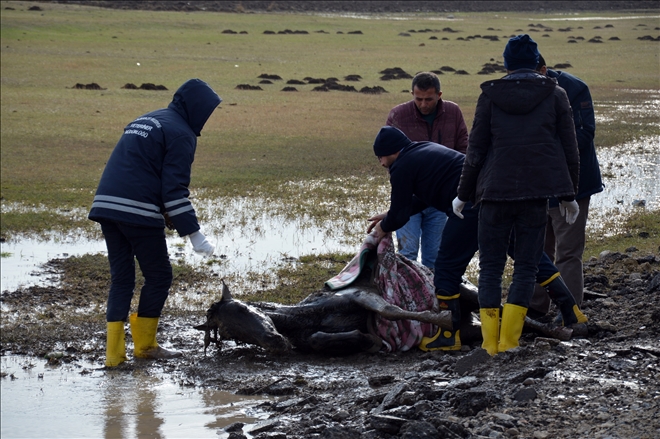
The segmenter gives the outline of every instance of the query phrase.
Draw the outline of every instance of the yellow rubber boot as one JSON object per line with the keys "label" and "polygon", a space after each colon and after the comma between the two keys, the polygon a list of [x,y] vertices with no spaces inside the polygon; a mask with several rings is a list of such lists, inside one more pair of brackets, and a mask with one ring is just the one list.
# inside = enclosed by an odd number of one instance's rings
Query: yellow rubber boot
{"label": "yellow rubber boot", "polygon": [[104,364],[108,367],[115,367],[127,360],[126,355],[124,321],[117,321],[115,322],[107,322],[106,359]]}
{"label": "yellow rubber boot", "polygon": [[[445,329],[440,326],[437,333],[432,337],[423,337],[418,347],[424,351],[432,351],[443,350],[448,351],[461,349],[460,332],[460,324],[461,320],[459,294],[451,296],[437,294],[437,298],[439,302],[439,307],[441,311],[448,310],[452,312],[452,330]],[[443,290],[438,290],[443,292]]]}
{"label": "yellow rubber boot", "polygon": [[165,359],[181,357],[182,353],[175,351],[170,351],[160,347],[156,341],[156,335],[159,318],[138,317],[136,313],[129,315],[129,318],[134,345],[134,356],[138,358],[157,359]]}
{"label": "yellow rubber boot", "polygon": [[500,322],[500,308],[481,308],[480,311],[481,327],[482,337],[483,339],[482,346],[492,357],[498,353],[499,332]]}
{"label": "yellow rubber boot", "polygon": [[515,348],[519,346],[519,341],[522,331],[527,311],[527,308],[518,305],[506,303],[503,307],[500,334],[500,338],[498,348],[498,352],[503,352],[507,350]]}

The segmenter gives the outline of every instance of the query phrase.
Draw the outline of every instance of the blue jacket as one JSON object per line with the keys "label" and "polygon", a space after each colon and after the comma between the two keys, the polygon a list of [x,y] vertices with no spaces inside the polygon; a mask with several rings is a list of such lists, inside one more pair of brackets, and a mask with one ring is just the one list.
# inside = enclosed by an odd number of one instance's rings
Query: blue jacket
{"label": "blue jacket", "polygon": [[[547,69],[547,76],[556,79],[559,86],[566,91],[572,110],[578,145],[580,161],[580,169],[578,190],[575,198],[579,199],[587,197],[604,190],[599,164],[594,144],[595,128],[595,118],[592,99],[588,86],[580,79],[566,72]],[[550,200],[550,207],[557,207],[558,199],[554,198]]]}
{"label": "blue jacket", "polygon": [[165,227],[164,213],[166,213],[180,236],[185,236],[200,229],[194,209],[188,198],[191,172],[198,137],[204,125],[221,100],[208,84],[198,79],[191,79],[183,84],[176,92],[168,107],[151,112],[137,118],[126,126],[105,167],[88,218],[95,221],[109,220],[145,227]]}

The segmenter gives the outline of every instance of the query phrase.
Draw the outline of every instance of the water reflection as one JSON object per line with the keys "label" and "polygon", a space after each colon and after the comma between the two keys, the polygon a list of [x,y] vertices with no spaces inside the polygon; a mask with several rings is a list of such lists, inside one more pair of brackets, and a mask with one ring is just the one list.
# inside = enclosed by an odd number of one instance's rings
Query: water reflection
{"label": "water reflection", "polygon": [[605,187],[603,192],[592,196],[587,227],[589,233],[600,233],[605,236],[619,232],[618,225],[632,212],[638,209],[660,210],[660,142],[660,137],[645,137],[636,142],[627,144],[616,148],[601,148],[597,152]]}
{"label": "water reflection", "polygon": [[16,438],[71,437],[139,438],[147,437],[158,438],[220,437],[218,430],[234,422],[254,423],[268,416],[254,407],[268,399],[261,396],[241,396],[209,388],[201,389],[182,387],[177,383],[161,380],[159,372],[138,363],[134,371],[120,370],[106,371],[84,361],[48,366],[46,360],[17,356],[3,357],[1,361],[2,369],[1,390],[2,418],[0,436],[4,439]]}
{"label": "water reflection", "polygon": [[105,383],[103,403],[105,407],[104,437],[107,439],[128,437],[129,428],[128,421],[134,418],[135,424],[135,436],[159,438],[163,436],[161,430],[164,421],[160,414],[161,409],[157,394],[154,389],[158,388],[159,383],[152,377],[143,375],[129,380],[130,386],[125,388],[126,381],[117,376]]}

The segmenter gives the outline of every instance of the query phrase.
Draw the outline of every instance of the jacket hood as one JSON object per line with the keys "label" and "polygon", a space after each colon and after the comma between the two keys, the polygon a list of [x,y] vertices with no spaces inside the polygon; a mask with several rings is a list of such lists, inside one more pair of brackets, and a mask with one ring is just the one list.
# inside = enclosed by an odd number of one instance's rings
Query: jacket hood
{"label": "jacket hood", "polygon": [[501,79],[482,83],[481,86],[483,93],[489,97],[497,107],[510,114],[526,114],[530,112],[552,93],[553,93],[557,84],[556,80],[530,71],[528,72],[509,75]]}
{"label": "jacket hood", "polygon": [[215,91],[205,82],[199,79],[192,79],[185,82],[175,93],[173,99],[168,108],[173,109],[183,117],[196,135],[201,136],[201,131],[209,117],[222,101]]}

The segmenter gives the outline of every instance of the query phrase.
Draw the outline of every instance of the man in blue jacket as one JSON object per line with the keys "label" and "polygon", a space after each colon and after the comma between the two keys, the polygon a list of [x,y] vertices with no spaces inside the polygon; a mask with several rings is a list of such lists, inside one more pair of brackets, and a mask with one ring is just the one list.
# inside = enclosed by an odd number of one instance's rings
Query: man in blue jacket
{"label": "man in blue jacket", "polygon": [[[161,311],[168,296],[173,276],[166,243],[165,226],[176,229],[180,236],[188,236],[196,252],[209,256],[213,254],[214,248],[201,232],[194,209],[188,197],[191,172],[198,138],[204,125],[222,100],[207,83],[198,79],[191,79],[184,83],[176,92],[169,106],[143,115],[128,124],[107,163],[98,186],[88,218],[100,223],[107,247],[111,274],[111,281],[106,314],[107,325],[106,366],[112,367],[126,361],[124,324],[128,317],[134,344],[134,356],[141,358],[178,358],[182,353],[161,348],[156,341],[156,332]],[[141,290],[137,312],[128,316],[135,286],[135,258],[146,281]]]}
{"label": "man in blue jacket", "polygon": [[[559,202],[555,197],[549,200],[548,222],[545,238],[545,251],[561,272],[563,280],[575,299],[576,303],[581,307],[584,295],[583,256],[586,239],[585,233],[591,195],[604,191],[602,179],[594,143],[595,131],[595,118],[592,98],[587,84],[579,78],[568,73],[547,68],[545,59],[540,55],[536,70],[540,73],[557,80],[559,86],[566,91],[572,110],[580,158],[580,169],[578,189],[575,198],[580,210],[574,224],[567,224],[559,212]],[[542,287],[537,286],[530,302],[529,317],[539,318],[549,311],[550,302]]]}

